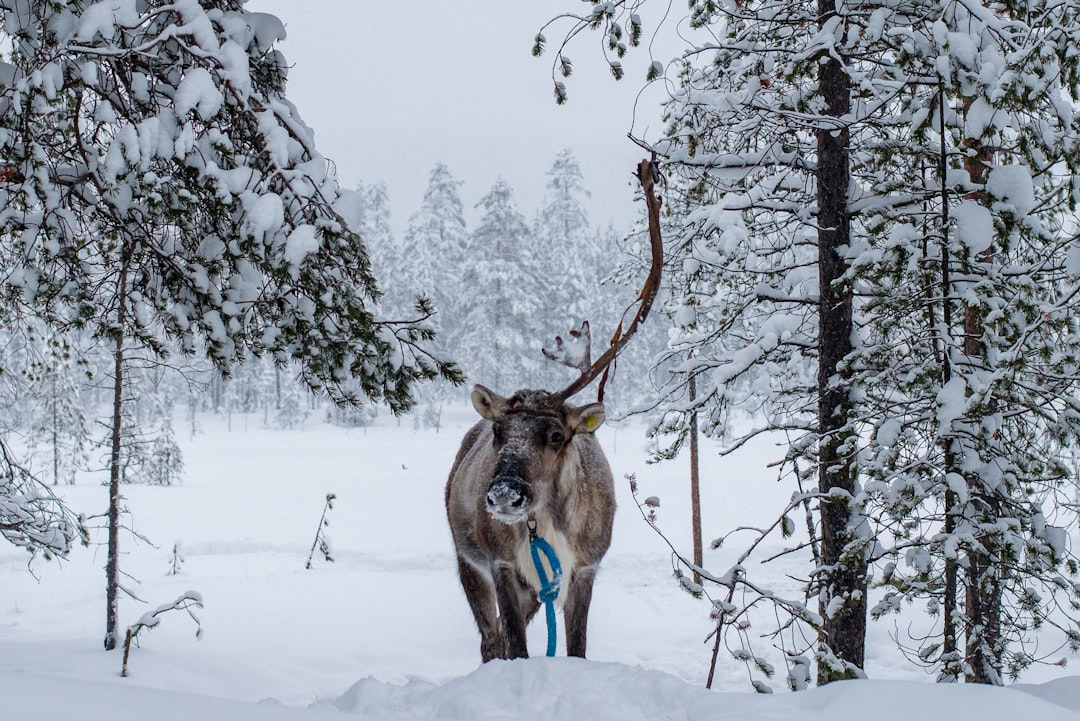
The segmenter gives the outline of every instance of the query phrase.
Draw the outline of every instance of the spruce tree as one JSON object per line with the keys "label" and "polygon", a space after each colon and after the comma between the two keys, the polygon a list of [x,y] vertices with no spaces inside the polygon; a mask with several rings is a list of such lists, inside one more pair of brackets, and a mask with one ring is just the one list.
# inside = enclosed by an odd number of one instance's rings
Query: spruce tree
{"label": "spruce tree", "polygon": [[[606,341],[617,327],[626,289],[615,283],[604,283],[617,269],[620,257],[617,245],[617,233],[612,227],[604,228],[594,227],[589,220],[589,193],[578,162],[571,149],[563,149],[556,157],[547,173],[546,193],[532,226],[537,261],[545,270],[545,277],[551,281],[540,286],[544,294],[542,302],[549,311],[537,328],[548,337],[562,329],[578,326],[584,319],[589,321],[598,341]],[[566,369],[554,364],[541,366],[537,384],[547,387],[565,385],[569,378]]]}
{"label": "spruce tree", "polygon": [[[405,230],[392,279],[390,309],[402,308],[415,301],[410,294],[418,293],[429,299],[435,312],[431,322],[441,335],[438,348],[444,352],[461,348],[463,300],[468,291],[461,283],[468,237],[460,191],[462,182],[452,175],[446,165],[440,162],[432,170],[420,209],[411,216]],[[422,391],[420,400],[426,412],[441,405],[450,393],[450,384],[434,383]],[[371,223],[378,224],[378,194],[369,196],[372,202]]]}
{"label": "spruce tree", "polygon": [[585,186],[580,167],[571,150],[565,149],[559,153],[548,172],[547,191],[533,225],[533,233],[536,244],[536,254],[556,281],[550,284],[550,292],[544,302],[558,314],[553,320],[558,328],[574,326],[585,318],[595,322],[595,288],[602,273],[593,250],[593,232],[588,218],[587,204],[590,193]]}
{"label": "spruce tree", "polygon": [[[27,399],[26,387],[39,379],[39,371],[34,371],[35,361],[50,369],[41,377],[46,379],[45,387],[50,393],[55,387],[47,380],[56,369],[50,362],[42,362],[50,352],[64,347],[62,343],[46,342],[45,352],[36,344],[26,342],[27,338],[15,332],[14,320],[6,308],[0,307],[0,317],[4,322],[0,337],[0,393],[5,399],[4,433],[0,435],[0,537],[16,546],[48,558],[67,555],[77,539],[86,540],[85,530],[75,515],[49,487],[46,482],[28,467],[8,444],[5,437],[18,425],[33,421],[34,415],[14,399]],[[49,405],[32,398],[30,405],[38,410]],[[64,463],[58,459],[53,483]],[[46,331],[32,334],[32,338],[50,336]],[[50,416],[46,411],[44,425],[51,428]],[[21,368],[32,370],[30,377],[17,371]],[[59,450],[64,442],[58,438]],[[55,459],[54,448],[49,454]],[[66,373],[61,376],[70,380]]]}
{"label": "spruce tree", "polygon": [[401,246],[400,289],[422,293],[431,299],[438,312],[434,322],[442,325],[459,316],[460,282],[460,271],[468,241],[468,234],[464,218],[464,208],[460,195],[461,181],[456,179],[445,164],[438,162],[432,170],[420,209],[410,217]]}
{"label": "spruce tree", "polygon": [[548,321],[540,280],[541,276],[534,260],[532,237],[523,217],[516,209],[512,189],[505,180],[499,179],[477,205],[485,211],[481,221],[471,235],[465,257],[475,259],[464,271],[462,288],[466,288],[460,346],[462,367],[472,380],[509,392],[530,384],[539,370],[542,333],[537,326]]}
{"label": "spruce tree", "polygon": [[403,284],[402,276],[402,260],[401,253],[391,228],[391,215],[389,195],[385,183],[380,182],[363,187],[364,216],[360,232],[366,243],[372,260],[375,273],[385,287],[397,287]]}
{"label": "spruce tree", "polygon": [[39,462],[42,480],[53,484],[74,484],[76,471],[87,469],[90,429],[84,397],[84,387],[92,376],[92,370],[78,347],[79,339],[66,337],[37,322],[28,321],[21,347],[24,364],[22,371],[23,383],[17,394],[19,404],[25,408],[25,417],[21,424],[27,432],[27,446],[31,459]]}

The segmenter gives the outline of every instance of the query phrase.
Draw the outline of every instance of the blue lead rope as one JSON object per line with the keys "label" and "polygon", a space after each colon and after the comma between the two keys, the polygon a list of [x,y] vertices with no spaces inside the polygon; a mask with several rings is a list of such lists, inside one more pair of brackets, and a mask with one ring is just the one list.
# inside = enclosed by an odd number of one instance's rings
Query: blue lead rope
{"label": "blue lead rope", "polygon": [[[554,657],[556,653],[556,619],[554,603],[559,594],[562,574],[562,570],[555,551],[547,541],[536,534],[536,520],[529,519],[527,524],[530,537],[530,552],[541,586],[538,597],[545,605],[548,634],[547,657]],[[545,555],[554,577],[549,581],[540,558],[541,552]]]}

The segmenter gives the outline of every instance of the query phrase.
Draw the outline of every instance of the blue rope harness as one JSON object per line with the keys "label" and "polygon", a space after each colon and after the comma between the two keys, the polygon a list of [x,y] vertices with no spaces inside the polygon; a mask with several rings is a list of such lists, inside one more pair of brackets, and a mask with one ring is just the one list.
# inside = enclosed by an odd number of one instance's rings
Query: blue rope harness
{"label": "blue rope harness", "polygon": [[[530,552],[541,586],[538,597],[545,605],[548,635],[547,656],[554,657],[556,652],[556,617],[554,603],[559,594],[562,575],[562,570],[556,554],[550,543],[537,535],[535,519],[530,518],[527,522],[530,539]],[[553,574],[553,578],[549,581],[540,557],[541,552],[545,555]]]}

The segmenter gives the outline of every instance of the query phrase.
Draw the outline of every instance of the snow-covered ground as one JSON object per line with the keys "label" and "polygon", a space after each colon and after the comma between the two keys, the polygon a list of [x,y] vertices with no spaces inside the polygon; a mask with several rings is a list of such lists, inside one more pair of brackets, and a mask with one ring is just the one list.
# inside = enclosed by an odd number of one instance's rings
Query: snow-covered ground
{"label": "snow-covered ground", "polygon": [[[187,472],[179,487],[125,487],[132,528],[154,545],[124,535],[122,566],[129,587],[145,604],[125,599],[120,607],[123,626],[191,589],[203,595],[201,639],[188,616],[173,611],[131,651],[129,677],[120,678],[121,653],[100,650],[104,631],[104,548],[79,548],[64,563],[33,561],[12,546],[0,547],[0,721],[88,719],[293,719],[350,718],[539,719],[861,719],[870,711],[877,720],[934,717],[957,721],[1016,718],[1080,719],[1080,681],[1068,667],[1038,666],[1017,687],[1001,689],[935,685],[900,657],[890,637],[897,629],[892,621],[871,625],[867,682],[843,683],[798,694],[753,695],[745,667],[723,652],[714,691],[703,689],[710,655],[708,605],[680,591],[672,580],[670,555],[657,535],[642,521],[623,475],[636,473],[642,496],[660,496],[660,523],[675,544],[689,548],[689,509],[685,461],[646,466],[642,426],[630,421],[597,433],[614,466],[620,503],[613,546],[598,577],[590,621],[589,660],[538,658],[480,666],[477,634],[458,585],[443,505],[443,485],[459,439],[475,416],[465,405],[447,410],[443,431],[415,430],[411,419],[380,418],[371,428],[345,430],[310,420],[303,431],[267,430],[258,418],[199,416],[196,436],[181,432]],[[790,492],[767,466],[779,453],[763,438],[730,460],[704,453],[703,496],[706,539],[743,523],[763,523]],[[99,478],[84,477],[78,485],[60,489],[73,509],[91,515],[104,512],[107,498]],[[338,496],[328,516],[335,561],[304,569],[328,492]],[[735,545],[706,552],[706,567],[723,572]],[[542,655],[545,633],[542,613],[530,628],[530,648]],[[179,574],[168,574],[176,542],[184,558]],[[783,587],[784,563],[766,571]],[[771,686],[784,690],[782,662],[780,671]]]}

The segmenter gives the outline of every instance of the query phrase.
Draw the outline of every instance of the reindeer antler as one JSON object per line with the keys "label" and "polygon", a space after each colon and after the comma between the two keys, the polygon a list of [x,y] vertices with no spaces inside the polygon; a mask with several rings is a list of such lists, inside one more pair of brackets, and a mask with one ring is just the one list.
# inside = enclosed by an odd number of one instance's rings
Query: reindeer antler
{"label": "reindeer antler", "polygon": [[[582,375],[567,387],[552,395],[564,401],[587,386],[602,373],[602,378],[598,388],[598,401],[602,401],[611,364],[649,314],[660,285],[663,263],[663,245],[660,224],[660,210],[662,201],[655,191],[656,183],[661,179],[655,152],[650,159],[641,160],[635,174],[641,184],[648,212],[648,221],[651,251],[651,264],[649,273],[638,296],[623,312],[624,318],[636,302],[638,310],[624,333],[620,321],[607,350],[593,363],[589,364],[591,337],[587,320],[583,322],[581,330],[571,330],[570,334],[575,340],[584,335],[584,356],[574,355],[569,348],[575,342],[567,343],[557,335],[555,352],[543,351],[547,357],[579,369]],[[578,362],[571,363],[565,362],[567,357]]]}
{"label": "reindeer antler", "polygon": [[549,359],[584,372],[591,365],[591,333],[589,322],[585,319],[579,329],[573,329],[569,331],[570,340],[564,341],[563,336],[556,336],[555,341],[556,349],[552,351],[542,347],[542,353]]}

